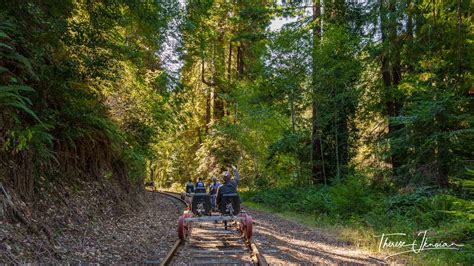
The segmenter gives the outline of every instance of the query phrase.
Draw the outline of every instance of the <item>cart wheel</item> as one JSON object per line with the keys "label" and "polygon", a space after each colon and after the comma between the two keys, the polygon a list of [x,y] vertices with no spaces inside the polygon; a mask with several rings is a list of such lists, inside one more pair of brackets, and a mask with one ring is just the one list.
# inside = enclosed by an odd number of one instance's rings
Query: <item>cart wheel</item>
{"label": "cart wheel", "polygon": [[184,215],[183,215],[179,217],[178,222],[178,235],[179,239],[184,240],[185,240],[186,236],[186,230],[185,226]]}
{"label": "cart wheel", "polygon": [[244,233],[246,238],[249,239],[253,238],[252,237],[253,231],[253,222],[252,217],[248,215],[246,218],[245,223],[245,229]]}
{"label": "cart wheel", "polygon": [[242,214],[241,212],[240,217],[243,217],[244,219],[244,220],[239,222],[239,230],[243,233],[245,229],[245,219],[246,221],[247,214],[243,213]]}
{"label": "cart wheel", "polygon": [[[192,222],[186,222],[185,220],[185,228],[186,236],[190,234],[190,231],[192,226]],[[189,218],[190,218],[194,215],[191,214],[193,213],[189,211],[185,211],[183,215],[184,219]]]}

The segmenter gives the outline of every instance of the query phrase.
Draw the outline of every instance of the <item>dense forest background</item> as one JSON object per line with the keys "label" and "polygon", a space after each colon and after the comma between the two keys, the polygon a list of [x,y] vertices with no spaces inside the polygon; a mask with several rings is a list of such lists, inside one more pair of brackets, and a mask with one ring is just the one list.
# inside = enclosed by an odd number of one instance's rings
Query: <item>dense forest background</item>
{"label": "dense forest background", "polygon": [[[473,6],[470,0],[388,0],[366,1],[316,0],[309,1],[225,0],[151,1],[111,0],[21,1],[0,1],[0,181],[16,190],[23,199],[32,200],[45,183],[108,179],[117,181],[125,191],[133,191],[147,180],[154,180],[162,187],[179,188],[186,180],[202,177],[208,180],[233,164],[240,168],[245,199],[277,211],[301,212],[321,223],[355,226],[370,233],[386,230],[411,231],[433,229],[439,238],[462,242],[467,251],[473,248],[474,140],[474,39]],[[461,262],[474,261],[473,252],[461,252],[452,259]],[[280,19],[288,23],[274,30],[272,25]],[[440,252],[437,256],[447,258],[453,254]]]}

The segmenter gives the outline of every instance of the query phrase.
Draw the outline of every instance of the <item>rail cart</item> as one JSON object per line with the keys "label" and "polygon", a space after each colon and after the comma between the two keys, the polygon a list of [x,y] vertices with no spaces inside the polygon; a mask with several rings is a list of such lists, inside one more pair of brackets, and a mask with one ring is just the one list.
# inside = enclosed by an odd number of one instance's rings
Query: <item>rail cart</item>
{"label": "rail cart", "polygon": [[188,207],[178,219],[178,235],[181,240],[185,240],[191,232],[192,225],[195,223],[199,223],[212,222],[217,223],[222,222],[226,230],[229,228],[231,224],[236,224],[246,239],[250,240],[252,236],[252,217],[240,208],[240,198],[237,193],[227,194],[222,195],[222,201],[217,212],[212,212],[210,196],[208,193],[190,193],[188,194],[182,194],[182,198],[188,202]]}

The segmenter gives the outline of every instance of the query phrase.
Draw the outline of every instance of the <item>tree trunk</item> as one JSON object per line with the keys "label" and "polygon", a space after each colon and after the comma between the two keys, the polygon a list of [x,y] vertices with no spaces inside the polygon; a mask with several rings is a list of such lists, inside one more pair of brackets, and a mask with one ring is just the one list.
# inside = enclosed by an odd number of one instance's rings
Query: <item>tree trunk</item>
{"label": "tree trunk", "polygon": [[227,70],[228,74],[227,72],[227,77],[229,84],[231,81],[231,74],[232,58],[232,52],[233,48],[232,46],[232,42],[230,42],[229,45],[228,62]]}
{"label": "tree trunk", "polygon": [[[394,0],[390,0],[387,11],[386,13],[382,0],[380,7],[382,42],[385,47],[381,60],[381,70],[383,82],[385,89],[385,98],[386,112],[388,117],[397,117],[400,113],[401,106],[396,96],[396,91],[401,79],[400,46],[399,40],[397,34],[397,22],[395,2]],[[403,164],[402,154],[392,154],[390,160],[391,161],[393,174],[396,175]],[[395,132],[401,129],[401,125],[396,125],[389,121],[388,128],[389,136],[393,136]],[[390,44],[389,48],[386,44]]]}
{"label": "tree trunk", "polygon": [[221,120],[224,116],[224,104],[223,99],[218,96],[217,93],[215,93],[213,94],[214,100],[213,98],[214,106],[214,114],[213,116],[215,121],[217,121]]}
{"label": "tree trunk", "polygon": [[291,91],[290,98],[289,96],[290,104],[291,118],[292,132],[294,133],[296,129],[295,122],[294,98],[294,90],[292,87]]}
{"label": "tree trunk", "polygon": [[238,47],[237,52],[237,70],[239,79],[241,79],[243,77],[244,67],[243,52],[243,48],[241,43]]}
{"label": "tree trunk", "polygon": [[211,121],[211,89],[208,87],[206,91],[206,108],[205,125],[205,133],[207,136],[209,128]]}
{"label": "tree trunk", "polygon": [[321,13],[320,0],[313,0],[313,23],[315,24],[313,30],[313,77],[312,84],[313,88],[312,105],[312,123],[311,146],[311,175],[313,183],[325,183],[326,179],[323,173],[322,153],[320,135],[319,137],[318,118],[318,114],[317,101],[315,95],[318,87],[317,83],[316,72],[316,66],[315,61],[316,49],[319,49],[319,41],[321,33],[320,19]]}

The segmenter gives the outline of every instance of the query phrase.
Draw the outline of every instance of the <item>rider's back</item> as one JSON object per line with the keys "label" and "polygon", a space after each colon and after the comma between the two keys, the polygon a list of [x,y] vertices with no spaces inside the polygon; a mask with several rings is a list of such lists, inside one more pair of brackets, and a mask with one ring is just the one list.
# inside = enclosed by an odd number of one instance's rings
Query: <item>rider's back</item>
{"label": "rider's back", "polygon": [[188,182],[187,184],[186,182],[186,193],[193,193],[194,191],[194,184],[192,182]]}
{"label": "rider's back", "polygon": [[204,182],[200,181],[199,180],[196,184],[195,191],[197,193],[206,193],[206,190]]}
{"label": "rider's back", "polygon": [[222,185],[219,189],[219,194],[224,195],[224,194],[228,194],[237,193],[237,185],[235,181],[234,180],[230,180]]}

